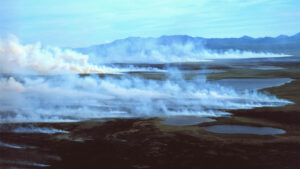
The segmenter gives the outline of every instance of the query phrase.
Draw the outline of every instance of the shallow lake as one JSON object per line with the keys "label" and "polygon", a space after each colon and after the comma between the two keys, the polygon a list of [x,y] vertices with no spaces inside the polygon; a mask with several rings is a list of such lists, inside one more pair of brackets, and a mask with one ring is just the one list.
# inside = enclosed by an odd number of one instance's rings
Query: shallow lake
{"label": "shallow lake", "polygon": [[247,90],[245,89],[252,90],[258,90],[266,88],[274,87],[283,85],[287,83],[289,83],[294,80],[293,79],[287,78],[276,78],[260,79],[253,78],[249,79],[225,79],[213,81],[213,82],[218,84],[222,86],[229,87],[239,90]]}
{"label": "shallow lake", "polygon": [[276,128],[268,127],[254,127],[250,126],[232,125],[216,125],[212,126],[204,127],[205,130],[216,133],[229,134],[247,134],[266,135],[286,134],[285,130],[280,129]]}
{"label": "shallow lake", "polygon": [[258,70],[281,70],[285,69],[285,68],[274,66],[254,66],[256,67],[251,67],[251,69]]}

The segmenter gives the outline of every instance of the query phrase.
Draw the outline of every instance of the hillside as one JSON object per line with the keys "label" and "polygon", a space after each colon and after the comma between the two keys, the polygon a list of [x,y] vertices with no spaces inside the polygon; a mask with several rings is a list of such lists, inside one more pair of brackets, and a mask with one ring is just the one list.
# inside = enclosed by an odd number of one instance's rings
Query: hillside
{"label": "hillside", "polygon": [[94,54],[98,56],[123,55],[134,55],[140,53],[142,53],[146,55],[151,53],[154,51],[158,51],[164,53],[179,55],[187,50],[195,52],[200,50],[207,49],[219,52],[223,52],[229,50],[236,50],[258,52],[263,52],[280,53],[300,56],[300,32],[292,36],[281,35],[276,37],[271,37],[253,38],[248,36],[244,36],[239,38],[212,38],[194,37],[183,35],[162,36],[158,38],[153,38],[131,37],[124,39],[116,40],[110,43],[91,46],[86,48],[77,48],[74,50],[87,54]]}

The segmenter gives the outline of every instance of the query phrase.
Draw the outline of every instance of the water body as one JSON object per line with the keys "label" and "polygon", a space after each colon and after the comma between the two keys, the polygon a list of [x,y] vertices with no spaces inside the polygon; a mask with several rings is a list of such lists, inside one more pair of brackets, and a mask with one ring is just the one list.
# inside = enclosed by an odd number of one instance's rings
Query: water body
{"label": "water body", "polygon": [[162,121],[161,120],[161,124],[169,125],[174,126],[184,126],[195,125],[208,122],[212,122],[216,121],[216,120],[209,118],[204,117],[188,116],[170,116],[172,117],[168,117],[166,120]]}
{"label": "water body", "polygon": [[213,82],[218,84],[222,86],[229,87],[233,88],[237,90],[258,90],[266,88],[275,87],[280,86],[293,81],[293,79],[287,78],[275,78],[261,79],[252,78],[248,79],[225,79],[213,81]]}
{"label": "water body", "polygon": [[212,126],[204,127],[205,130],[216,133],[227,134],[246,134],[265,135],[271,135],[284,134],[286,133],[285,130],[280,129],[276,128],[268,127],[254,127],[250,126],[232,125],[216,125]]}
{"label": "water body", "polygon": [[251,67],[251,69],[258,70],[281,70],[286,69],[282,67],[272,66],[254,66],[256,67]]}

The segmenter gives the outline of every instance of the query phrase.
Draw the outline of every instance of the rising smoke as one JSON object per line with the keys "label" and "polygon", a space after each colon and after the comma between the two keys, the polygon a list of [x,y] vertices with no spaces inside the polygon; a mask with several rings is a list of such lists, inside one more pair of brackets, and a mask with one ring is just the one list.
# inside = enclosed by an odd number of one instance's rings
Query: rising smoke
{"label": "rising smoke", "polygon": [[[167,78],[158,80],[152,80],[141,77],[134,77],[129,74],[125,74],[117,77],[112,76],[100,77],[96,74],[82,77],[77,73],[110,73],[112,74],[124,71],[124,69],[116,66],[111,67],[107,66],[100,66],[89,63],[88,55],[84,55],[70,50],[62,50],[58,48],[48,47],[43,47],[39,44],[31,45],[21,45],[16,38],[0,41],[0,59],[1,63],[0,90],[0,122],[48,122],[85,120],[93,118],[122,117],[120,118],[135,117],[148,117],[178,115],[190,115],[207,117],[228,115],[228,113],[219,110],[230,109],[247,109],[255,107],[270,106],[279,106],[292,103],[288,101],[255,91],[237,91],[229,87],[224,87],[207,81],[204,75],[188,81],[181,77],[180,71],[175,69],[164,70]],[[136,71],[136,67],[132,66],[125,69],[128,71]],[[143,68],[143,71],[153,71],[155,68]],[[113,58],[111,62],[115,62]]]}
{"label": "rising smoke", "polygon": [[0,69],[0,73],[30,74],[42,74],[46,75],[53,74],[58,74],[79,73],[83,74],[88,73],[118,73],[132,71],[145,71],[149,70],[154,71],[159,71],[158,69],[150,68],[147,69],[137,68],[133,66],[126,68],[121,68],[113,66],[110,66],[90,64],[88,61],[89,57],[88,55],[81,54],[68,49],[63,50],[59,48],[55,47],[44,47],[39,43],[26,45],[22,45],[19,41],[15,36],[11,36],[6,39],[0,39],[0,61],[1,65]]}
{"label": "rising smoke", "polygon": [[268,58],[290,56],[285,54],[259,53],[249,51],[231,50],[224,51],[220,52],[220,51],[211,50],[204,48],[202,40],[197,40],[197,38],[188,38],[179,36],[171,37],[149,38],[129,38],[112,42],[112,43],[89,47],[76,49],[78,51],[89,55],[92,63],[99,63],[97,64],[106,63],[161,63],[184,62],[198,62],[209,61],[219,59],[234,59],[257,58]]}

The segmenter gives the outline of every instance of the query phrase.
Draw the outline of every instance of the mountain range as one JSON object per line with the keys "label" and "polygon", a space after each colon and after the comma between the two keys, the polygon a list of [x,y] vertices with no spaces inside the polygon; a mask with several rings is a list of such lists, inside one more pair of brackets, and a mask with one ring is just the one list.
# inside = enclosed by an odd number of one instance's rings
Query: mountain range
{"label": "mountain range", "polygon": [[[153,49],[166,50],[171,50],[176,47],[185,46],[183,49],[189,46],[192,46],[192,50],[198,50],[207,49],[212,50],[218,52],[223,52],[229,50],[249,51],[256,52],[261,52],[276,53],[287,54],[291,55],[300,56],[300,32],[292,36],[282,35],[275,37],[268,37],[254,38],[249,36],[245,36],[238,38],[212,38],[194,37],[186,35],[180,35],[162,36],[157,38],[129,37],[124,39],[116,40],[110,43],[96,45],[84,48],[76,48],[75,50],[85,54],[93,54],[102,56],[106,56],[110,55],[113,51],[122,51],[130,54],[134,54],[140,52],[146,53],[152,51]],[[175,52],[177,53],[181,50],[175,50],[171,52]],[[168,47],[167,49],[163,47]]]}

